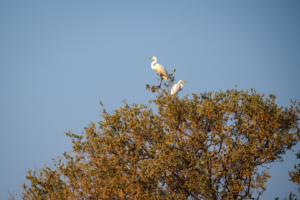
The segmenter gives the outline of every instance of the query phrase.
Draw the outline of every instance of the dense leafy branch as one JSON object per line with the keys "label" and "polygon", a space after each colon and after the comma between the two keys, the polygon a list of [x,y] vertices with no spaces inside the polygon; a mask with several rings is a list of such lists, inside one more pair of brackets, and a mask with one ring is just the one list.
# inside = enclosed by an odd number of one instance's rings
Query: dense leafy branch
{"label": "dense leafy branch", "polygon": [[[173,74],[169,74],[169,82],[165,83],[163,89],[147,85],[147,89],[157,94],[156,99],[149,101],[157,107],[157,114],[148,106],[135,104],[131,105],[126,104],[121,108],[110,113],[103,109],[98,129],[92,122],[82,135],[76,135],[67,131],[66,135],[72,139],[73,148],[70,153],[64,153],[64,163],[59,157],[55,162],[55,170],[46,166],[37,172],[28,171],[27,179],[31,181],[31,186],[23,185],[24,191],[23,195],[25,199],[256,199],[265,189],[265,183],[270,177],[268,171],[259,171],[258,167],[267,167],[267,164],[282,160],[282,155],[298,143],[300,130],[298,126],[299,109],[294,103],[288,108],[278,107],[275,103],[276,96],[272,95],[268,98],[256,93],[253,89],[249,91],[231,90],[192,95],[190,99],[188,95],[181,99],[176,96],[169,95],[170,88],[174,80]],[[291,173],[292,179],[299,183],[299,171]]]}

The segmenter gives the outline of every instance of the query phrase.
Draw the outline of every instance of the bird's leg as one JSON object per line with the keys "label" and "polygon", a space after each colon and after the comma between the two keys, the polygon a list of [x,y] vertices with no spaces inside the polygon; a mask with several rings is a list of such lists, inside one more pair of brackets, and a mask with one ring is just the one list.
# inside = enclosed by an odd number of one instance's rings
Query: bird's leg
{"label": "bird's leg", "polygon": [[161,76],[161,81],[160,86],[161,86],[163,79]]}
{"label": "bird's leg", "polygon": [[158,89],[162,87],[161,86],[163,79],[161,75],[161,82],[159,86],[157,86]]}

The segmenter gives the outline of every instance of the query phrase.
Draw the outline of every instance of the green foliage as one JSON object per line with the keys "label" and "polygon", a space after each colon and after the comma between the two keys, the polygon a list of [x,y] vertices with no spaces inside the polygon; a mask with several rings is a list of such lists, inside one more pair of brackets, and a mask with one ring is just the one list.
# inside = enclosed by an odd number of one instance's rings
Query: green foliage
{"label": "green foliage", "polygon": [[[39,170],[39,174],[29,171],[27,178],[31,182],[31,186],[23,185],[24,191],[23,195],[27,199],[188,199],[248,199],[258,197],[265,189],[265,183],[270,177],[268,171],[267,164],[282,160],[282,155],[298,143],[300,130],[298,126],[299,108],[294,104],[287,108],[278,107],[275,103],[276,96],[272,95],[267,98],[253,91],[231,90],[198,94],[192,94],[192,98],[184,97],[180,99],[176,96],[169,95],[170,88],[175,79],[171,73],[168,80],[163,89],[147,85],[148,90],[157,93],[156,99],[149,101],[157,107],[157,114],[148,106],[135,104],[131,105],[126,104],[121,108],[110,113],[103,109],[98,129],[93,122],[85,130],[81,136],[70,133],[65,134],[72,139],[73,148],[70,153],[64,153],[65,163],[59,158],[55,161],[55,169],[45,168]],[[265,167],[264,171],[258,170],[258,167]]]}

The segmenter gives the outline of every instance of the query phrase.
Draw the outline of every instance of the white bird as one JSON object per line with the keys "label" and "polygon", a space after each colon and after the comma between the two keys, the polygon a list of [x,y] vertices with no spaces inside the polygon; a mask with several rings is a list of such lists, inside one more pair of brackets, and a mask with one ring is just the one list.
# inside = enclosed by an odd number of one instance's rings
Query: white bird
{"label": "white bird", "polygon": [[[161,84],[163,79],[163,78],[167,80],[168,78],[168,72],[166,70],[161,64],[157,63],[157,61],[156,57],[152,56],[154,57],[149,58],[151,59],[155,59],[154,60],[151,64],[151,68],[157,72],[159,76],[160,75],[161,77]],[[159,88],[161,85],[160,83]]]}
{"label": "white bird", "polygon": [[180,82],[184,83],[188,83],[188,82],[181,80],[179,80],[178,83],[173,86],[171,90],[171,95],[177,95],[179,91],[181,91],[183,89],[183,85],[179,83],[182,83]]}

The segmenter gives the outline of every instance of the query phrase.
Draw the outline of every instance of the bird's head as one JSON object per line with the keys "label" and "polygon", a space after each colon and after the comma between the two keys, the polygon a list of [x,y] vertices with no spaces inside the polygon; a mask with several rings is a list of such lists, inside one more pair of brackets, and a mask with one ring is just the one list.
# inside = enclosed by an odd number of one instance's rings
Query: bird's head
{"label": "bird's head", "polygon": [[181,83],[188,83],[188,82],[181,80],[177,83],[183,82]]}
{"label": "bird's head", "polygon": [[155,59],[156,61],[156,57],[152,56],[154,57],[148,58],[151,59]]}

